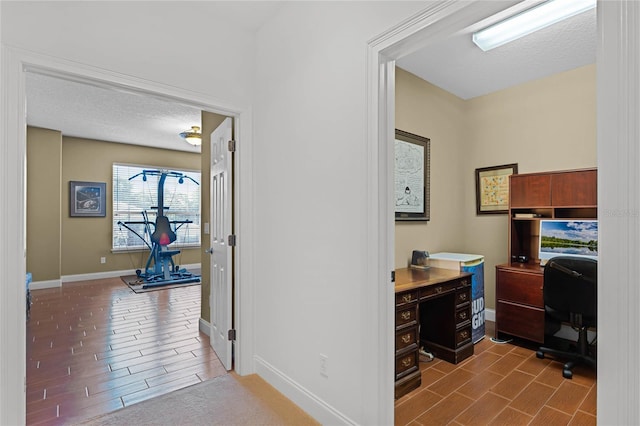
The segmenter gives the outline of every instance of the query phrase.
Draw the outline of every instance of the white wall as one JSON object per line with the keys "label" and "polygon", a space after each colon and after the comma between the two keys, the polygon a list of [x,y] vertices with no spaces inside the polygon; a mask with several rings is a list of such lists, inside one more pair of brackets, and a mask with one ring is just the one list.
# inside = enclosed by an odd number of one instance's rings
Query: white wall
{"label": "white wall", "polygon": [[[324,423],[335,424],[339,421],[370,424],[366,416],[376,411],[376,389],[363,389],[364,378],[377,372],[363,368],[369,357],[377,357],[373,342],[362,341],[363,331],[377,326],[374,318],[364,319],[365,294],[376,291],[376,284],[366,280],[367,166],[366,133],[366,42],[424,6],[423,2],[319,2],[301,3],[287,3],[277,17],[259,31],[257,42],[255,116],[255,229],[256,311],[255,348],[258,372],[268,377],[285,376],[277,387],[295,401],[300,401],[301,393],[295,387],[306,389],[323,407],[302,406]],[[328,377],[320,376],[320,353],[328,356]],[[336,411],[336,418],[327,417],[322,408]]]}
{"label": "white wall", "polygon": [[[230,24],[206,2],[148,1],[136,2],[33,2],[2,2],[2,42],[7,45],[144,79],[212,95],[224,102],[238,104],[250,101],[253,60],[253,35]],[[188,21],[188,28],[183,24]]]}
{"label": "white wall", "polygon": [[[254,309],[252,322],[241,324],[246,334],[255,334],[255,359],[268,379],[323,422],[367,423],[367,416],[375,418],[378,389],[363,389],[363,384],[372,371],[363,367],[363,358],[376,356],[377,347],[363,345],[362,332],[378,325],[363,318],[363,301],[373,284],[365,281],[367,193],[366,129],[366,42],[421,8],[422,2],[327,3],[285,2],[280,14],[261,30],[256,57],[253,36],[228,25],[222,16],[206,12],[211,2],[1,2],[3,52],[33,52],[67,68],[115,73],[114,81],[128,75],[134,87],[147,87],[153,83],[219,99],[222,104],[250,106],[256,87],[255,130],[256,143],[254,180],[243,181],[245,193],[255,198],[254,222],[256,244],[250,247],[257,261],[244,277],[255,277],[255,301],[243,310]],[[2,375],[2,393],[0,419],[9,425],[23,421],[25,413],[7,408],[25,405],[20,387],[24,366],[24,348],[11,351],[2,349],[2,367],[19,365],[12,376]],[[12,123],[13,137],[1,136],[9,149],[2,162],[21,163],[20,130]],[[20,210],[5,223],[16,231],[1,243],[2,253],[20,245]],[[10,193],[2,189],[2,206],[20,200],[20,181]],[[24,267],[17,262],[1,273],[17,283]],[[319,375],[319,353],[329,356],[328,379]],[[2,113],[2,122],[18,122],[17,111]],[[13,102],[20,97],[3,86],[2,98]],[[22,173],[16,165],[1,176],[13,179]],[[12,333],[2,334],[3,349],[13,346]],[[17,300],[22,284],[13,284],[10,300]],[[14,70],[3,73],[13,85],[18,79]],[[15,310],[2,312],[3,317],[19,317]],[[253,287],[253,282],[242,281],[240,291]],[[8,261],[3,257],[0,267],[21,256],[14,253]],[[180,22],[187,17],[191,22],[187,31]],[[196,65],[184,64],[188,58],[196,58]]]}

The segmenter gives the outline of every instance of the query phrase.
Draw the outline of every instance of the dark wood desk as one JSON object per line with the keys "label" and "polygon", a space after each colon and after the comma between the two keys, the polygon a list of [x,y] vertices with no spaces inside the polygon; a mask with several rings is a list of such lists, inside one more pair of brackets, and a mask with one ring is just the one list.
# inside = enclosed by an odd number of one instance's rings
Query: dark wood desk
{"label": "dark wood desk", "polygon": [[395,317],[396,332],[395,343],[396,354],[395,371],[395,397],[398,398],[421,385],[421,376],[419,366],[419,348],[423,347],[437,357],[452,363],[457,363],[467,358],[473,354],[471,319],[471,274],[448,269],[432,268],[425,270],[404,268],[395,270],[395,300],[396,304]]}

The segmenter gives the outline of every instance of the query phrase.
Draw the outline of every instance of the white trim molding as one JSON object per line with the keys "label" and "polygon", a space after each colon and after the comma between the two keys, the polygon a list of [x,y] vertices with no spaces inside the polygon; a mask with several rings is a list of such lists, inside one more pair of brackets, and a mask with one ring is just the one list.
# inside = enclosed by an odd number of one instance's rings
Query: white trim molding
{"label": "white trim molding", "polygon": [[[29,288],[31,290],[35,290],[51,288],[62,287],[63,283],[75,282],[92,280],[119,277],[131,275],[136,275],[136,270],[119,270],[117,271],[107,271],[91,273],[69,275],[63,276],[59,279],[41,281],[37,281],[30,283]],[[199,269],[201,264],[197,263],[197,264],[182,265],[180,266],[188,270],[193,269]]]}
{"label": "white trim molding", "polygon": [[[377,290],[372,292],[369,284],[362,292],[364,305],[362,322],[372,324],[362,336],[362,345],[374,348],[375,355],[364,359],[361,366],[365,371],[362,386],[362,418],[364,424],[394,424],[394,293],[390,273],[395,269],[393,248],[395,243],[393,203],[389,202],[394,196],[393,179],[393,143],[395,124],[395,60],[417,50],[427,42],[431,43],[448,36],[472,23],[477,2],[448,1],[431,2],[424,10],[368,42],[367,59],[367,159],[369,187],[367,191],[368,210],[367,221],[368,254],[367,259],[366,283],[374,283]],[[381,374],[369,374],[376,370]]]}
{"label": "white trim molding", "polygon": [[211,335],[211,326],[210,322],[207,321],[202,318],[199,318],[199,331],[209,336]]}
{"label": "white trim molding", "polygon": [[640,136],[640,3],[636,0],[598,1],[597,99],[598,193],[599,244],[598,297],[598,346],[597,415],[599,425],[640,425],[640,332],[638,317],[640,302],[640,286],[637,281],[640,274]]}
{"label": "white trim molding", "polygon": [[38,290],[53,288],[58,288],[62,287],[62,280],[60,279],[56,279],[54,280],[48,280],[32,282],[29,285],[29,291]]}
{"label": "white trim molding", "polygon": [[307,390],[307,388],[294,381],[280,370],[276,368],[261,357],[256,356],[256,373],[277,389],[288,389],[292,390],[286,396],[316,419],[322,424],[329,425],[356,425],[357,423],[332,406],[328,404],[321,398]]}
{"label": "white trim molding", "polygon": [[26,123],[25,80],[17,54],[0,45],[0,236],[0,317],[0,407],[0,424],[25,424],[26,393],[26,351],[25,347],[26,323],[25,297],[26,293],[26,227],[25,223],[26,185],[25,178],[26,148]]}
{"label": "white trim molding", "polygon": [[495,309],[491,309],[487,308],[485,310],[485,320],[495,322]]}

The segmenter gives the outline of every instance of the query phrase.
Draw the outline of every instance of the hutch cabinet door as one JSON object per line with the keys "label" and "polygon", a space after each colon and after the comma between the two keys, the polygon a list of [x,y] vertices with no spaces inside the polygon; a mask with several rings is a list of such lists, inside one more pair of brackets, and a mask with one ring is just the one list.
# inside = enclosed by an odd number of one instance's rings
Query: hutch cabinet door
{"label": "hutch cabinet door", "polygon": [[510,208],[529,207],[542,207],[551,206],[551,175],[510,175]]}
{"label": "hutch cabinet door", "polygon": [[552,175],[552,202],[554,207],[573,206],[597,206],[597,171],[593,170],[587,171],[578,171],[570,173],[560,173]]}

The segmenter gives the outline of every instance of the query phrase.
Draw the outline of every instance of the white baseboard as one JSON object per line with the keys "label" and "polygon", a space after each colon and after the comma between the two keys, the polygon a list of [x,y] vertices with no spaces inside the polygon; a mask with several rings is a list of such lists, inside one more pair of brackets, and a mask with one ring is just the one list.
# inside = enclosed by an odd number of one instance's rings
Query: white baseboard
{"label": "white baseboard", "polygon": [[352,425],[357,423],[349,418],[297,383],[260,357],[256,356],[254,359],[256,367],[256,373],[297,405],[322,424],[341,425]]}
{"label": "white baseboard", "polygon": [[485,309],[485,320],[495,322],[495,309]]}
{"label": "white baseboard", "polygon": [[202,318],[199,318],[199,331],[205,334],[210,337],[211,335],[211,324]]}
{"label": "white baseboard", "polygon": [[[129,275],[133,275],[137,272],[134,270],[122,270],[118,271],[108,271],[92,273],[82,274],[69,275],[63,276],[61,278],[62,283],[71,282],[100,279],[110,278],[124,276]],[[198,269],[202,266],[199,262],[198,264],[182,265],[180,266],[189,269]]]}
{"label": "white baseboard", "polygon": [[61,279],[57,279],[55,280],[51,280],[32,282],[29,285],[29,290],[36,290],[52,288],[58,288],[62,286],[62,281]]}

